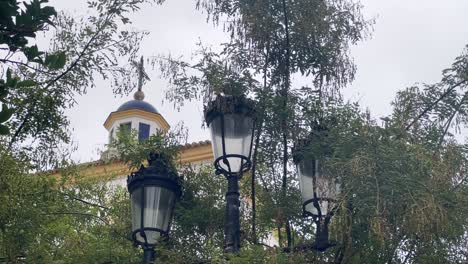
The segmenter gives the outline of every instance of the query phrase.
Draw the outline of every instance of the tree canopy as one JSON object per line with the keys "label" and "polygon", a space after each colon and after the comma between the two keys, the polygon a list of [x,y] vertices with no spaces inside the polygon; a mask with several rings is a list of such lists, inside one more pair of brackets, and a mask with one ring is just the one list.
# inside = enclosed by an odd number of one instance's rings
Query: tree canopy
{"label": "tree canopy", "polygon": [[[467,117],[468,54],[466,50],[446,69],[439,83],[417,85],[402,90],[395,96],[392,113],[380,122],[356,103],[344,101],[340,91],[353,80],[356,69],[349,51],[350,46],[365,39],[371,32],[373,21],[363,18],[361,5],[356,1],[264,0],[196,0],[196,7],[207,15],[207,22],[223,27],[230,37],[219,54],[203,44],[190,62],[170,57],[159,58],[162,74],[170,83],[166,98],[180,108],[186,100],[199,100],[206,104],[214,94],[243,95],[254,100],[257,110],[253,166],[241,181],[241,253],[233,255],[223,253],[224,197],[227,181],[215,175],[212,166],[178,166],[179,172],[183,179],[183,195],[176,208],[170,238],[158,245],[156,256],[160,263],[466,263],[468,256],[468,183],[468,146],[457,138],[456,132],[466,127]],[[93,87],[97,78],[109,79],[115,93],[127,93],[136,86],[135,69],[121,62],[136,60],[140,41],[146,33],[128,29],[129,15],[148,2],[163,3],[159,1],[88,0],[89,14],[80,18],[55,10],[43,0],[33,0],[22,3],[9,0],[0,3],[0,49],[2,53],[0,83],[0,207],[0,263],[139,263],[143,251],[132,246],[130,204],[127,190],[105,182],[97,182],[82,175],[84,168],[93,164],[72,164],[66,152],[58,150],[62,143],[69,143],[68,120],[62,112],[73,105],[75,97]],[[306,154],[323,157],[323,172],[337,178],[341,186],[341,192],[330,223],[329,238],[334,244],[322,253],[313,248],[318,223],[302,216],[300,194],[292,150],[300,139],[308,137],[317,125],[327,128],[321,140],[314,143]],[[185,132],[176,131],[172,133],[155,135],[140,143],[130,134],[123,134],[110,146],[118,152],[116,157],[134,168],[139,166],[150,152],[164,152],[175,161]],[[51,47],[39,49],[33,38],[40,32],[51,33]],[[309,86],[298,86],[293,78],[308,79]]]}

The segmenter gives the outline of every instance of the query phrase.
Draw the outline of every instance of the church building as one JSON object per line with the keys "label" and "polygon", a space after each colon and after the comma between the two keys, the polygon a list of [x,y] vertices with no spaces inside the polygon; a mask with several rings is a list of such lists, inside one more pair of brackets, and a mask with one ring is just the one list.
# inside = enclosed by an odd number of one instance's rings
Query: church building
{"label": "church building", "polygon": [[[124,103],[108,115],[103,125],[108,132],[109,143],[117,137],[117,131],[122,130],[129,131],[136,130],[139,141],[147,139],[152,135],[154,135],[161,131],[165,133],[169,131],[170,126],[162,114],[151,104],[145,100],[145,95],[142,89],[143,83],[143,79],[146,75],[143,68],[143,58],[139,65],[139,70],[140,76],[138,88],[134,95],[134,99]],[[80,174],[87,179],[99,181],[109,181],[124,186],[127,177],[131,172],[127,165],[121,161],[108,158],[113,156],[112,149],[107,149],[101,156],[100,160],[88,163],[80,164]],[[180,150],[178,164],[212,164],[213,160],[213,154],[211,142],[207,140],[181,146]]]}

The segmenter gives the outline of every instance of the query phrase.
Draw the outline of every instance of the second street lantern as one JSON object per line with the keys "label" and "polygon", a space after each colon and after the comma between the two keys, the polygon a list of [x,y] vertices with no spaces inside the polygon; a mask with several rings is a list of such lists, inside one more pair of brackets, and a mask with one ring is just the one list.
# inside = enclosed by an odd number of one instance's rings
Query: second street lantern
{"label": "second street lantern", "polygon": [[226,194],[225,240],[224,245],[225,252],[234,253],[240,251],[240,228],[239,209],[240,205],[238,180],[242,177],[242,174],[250,169],[251,165],[252,144],[254,129],[254,114],[253,103],[249,100],[243,97],[225,96],[218,95],[214,101],[210,102],[208,106],[205,110],[205,118],[207,125],[211,130],[213,151],[215,160],[214,164],[217,174],[222,174],[228,179],[228,190]]}
{"label": "second street lantern", "polygon": [[323,172],[321,164],[325,159],[327,155],[327,146],[323,146],[323,141],[326,129],[317,126],[312,133],[309,139],[300,141],[297,145],[295,150],[294,159],[299,175],[299,180],[300,188],[303,204],[303,214],[306,216],[320,217],[328,215],[336,204],[336,200],[340,192],[340,185],[336,178]]}
{"label": "second street lantern", "polygon": [[224,96],[218,95],[215,100],[209,103],[208,107],[205,111],[205,119],[211,131],[213,150],[215,159],[214,163],[218,174],[228,174],[232,175],[237,174],[240,176],[251,167],[251,157],[254,126],[254,112],[252,102],[244,97],[232,96]]}
{"label": "second street lantern", "polygon": [[145,263],[150,263],[154,258],[154,253],[153,248],[161,237],[167,237],[169,230],[175,204],[176,200],[181,196],[181,189],[176,171],[170,164],[170,162],[164,155],[158,154],[151,154],[148,160],[149,166],[147,167],[142,166],[138,171],[129,176],[127,180],[128,188],[131,198],[132,226],[132,237],[135,244],[141,246],[144,250]]}
{"label": "second street lantern", "polygon": [[314,222],[316,226],[315,235],[314,249],[320,251],[324,251],[337,243],[329,241],[328,226],[335,211],[337,199],[340,192],[340,186],[336,178],[331,175],[324,173],[321,167],[321,162],[323,162],[330,153],[328,142],[325,141],[326,129],[318,125],[313,130],[311,134],[307,140],[301,140],[296,146],[294,153],[294,160],[298,169],[300,188],[303,204],[303,215],[306,217],[312,216]]}
{"label": "second street lantern", "polygon": [[303,202],[303,213],[308,216],[313,216],[315,217],[327,215],[334,207],[336,203],[336,198],[340,191],[340,186],[333,177],[328,176],[321,171],[320,165],[320,161],[312,157],[299,160],[297,166],[298,169],[301,194]]}

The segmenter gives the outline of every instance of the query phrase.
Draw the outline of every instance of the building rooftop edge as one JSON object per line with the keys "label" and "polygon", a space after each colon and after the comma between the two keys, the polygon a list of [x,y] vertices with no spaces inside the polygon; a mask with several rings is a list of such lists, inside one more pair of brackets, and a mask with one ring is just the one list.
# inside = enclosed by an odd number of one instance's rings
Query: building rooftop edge
{"label": "building rooftop edge", "polygon": [[[192,149],[198,147],[208,146],[212,144],[210,140],[203,140],[205,141],[200,141],[196,142],[188,143],[184,145],[180,145],[180,150],[185,150]],[[124,162],[120,160],[116,160],[108,161],[109,160],[98,159],[98,160],[87,162],[79,163],[75,165],[84,166],[91,166],[107,164],[122,162]],[[52,174],[56,173],[60,170],[58,169],[53,169],[49,171],[47,172]]]}

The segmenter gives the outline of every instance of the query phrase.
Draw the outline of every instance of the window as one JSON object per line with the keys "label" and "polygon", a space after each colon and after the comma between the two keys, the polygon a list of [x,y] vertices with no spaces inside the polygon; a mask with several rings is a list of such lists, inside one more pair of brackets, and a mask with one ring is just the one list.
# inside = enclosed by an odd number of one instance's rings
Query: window
{"label": "window", "polygon": [[150,126],[150,125],[142,123],[139,123],[138,140],[140,141],[145,140],[149,138]]}
{"label": "window", "polygon": [[119,131],[119,132],[124,133],[128,133],[128,135],[131,131],[131,122],[127,122],[129,123],[124,123],[120,124]]}

